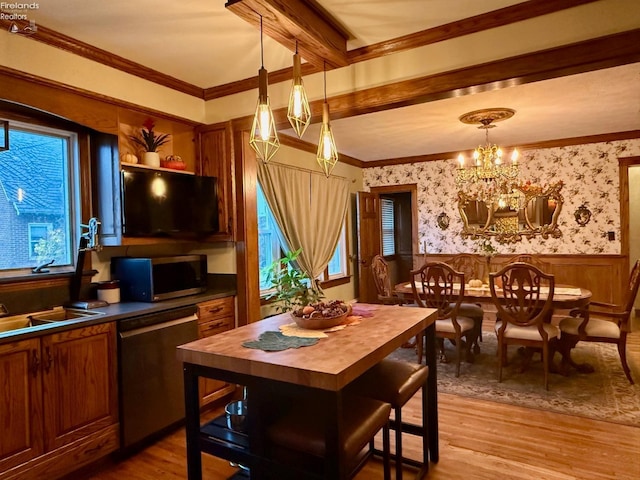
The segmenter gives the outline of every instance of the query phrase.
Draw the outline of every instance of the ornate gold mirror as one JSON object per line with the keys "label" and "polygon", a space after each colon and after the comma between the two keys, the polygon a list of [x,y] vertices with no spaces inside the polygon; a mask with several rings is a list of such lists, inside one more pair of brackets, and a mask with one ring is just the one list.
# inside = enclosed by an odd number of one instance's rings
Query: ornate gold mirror
{"label": "ornate gold mirror", "polygon": [[564,183],[561,181],[544,187],[527,183],[515,186],[509,194],[505,194],[496,202],[489,205],[472,194],[462,191],[458,191],[458,207],[463,224],[462,236],[466,238],[478,239],[494,237],[499,243],[513,243],[521,241],[523,237],[530,238],[539,236],[545,239],[550,237],[559,238],[561,233],[558,227],[558,220],[563,204],[563,198],[560,192]]}

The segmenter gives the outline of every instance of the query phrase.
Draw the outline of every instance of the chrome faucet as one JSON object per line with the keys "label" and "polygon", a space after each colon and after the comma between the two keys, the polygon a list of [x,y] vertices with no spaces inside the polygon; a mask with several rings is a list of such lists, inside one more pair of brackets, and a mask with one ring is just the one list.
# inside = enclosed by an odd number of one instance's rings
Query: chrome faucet
{"label": "chrome faucet", "polygon": [[81,243],[80,250],[84,251],[88,250],[93,251],[93,250],[98,251],[102,249],[102,247],[99,243],[98,228],[101,223],[96,217],[89,218],[88,224],[81,224],[81,229],[88,229],[88,231],[81,234]]}

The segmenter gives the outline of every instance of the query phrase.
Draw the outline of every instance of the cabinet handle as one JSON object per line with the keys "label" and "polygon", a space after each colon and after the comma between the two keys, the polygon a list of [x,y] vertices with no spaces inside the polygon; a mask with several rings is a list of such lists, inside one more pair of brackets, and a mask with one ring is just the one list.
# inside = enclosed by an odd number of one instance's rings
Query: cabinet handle
{"label": "cabinet handle", "polygon": [[220,322],[216,322],[216,323],[211,325],[211,328],[216,328],[221,326],[225,324],[224,323],[223,321],[218,321]]}
{"label": "cabinet handle", "polygon": [[217,313],[223,310],[223,307],[217,307],[215,308],[211,308],[209,311],[209,313],[214,314],[212,313]]}
{"label": "cabinet handle", "polygon": [[38,356],[38,351],[35,349],[32,350],[31,368],[31,372],[34,377],[37,377],[40,365],[40,360]]}
{"label": "cabinet handle", "polygon": [[48,373],[53,363],[53,357],[51,352],[50,347],[46,347],[46,358],[44,366],[45,372],[47,372]]}

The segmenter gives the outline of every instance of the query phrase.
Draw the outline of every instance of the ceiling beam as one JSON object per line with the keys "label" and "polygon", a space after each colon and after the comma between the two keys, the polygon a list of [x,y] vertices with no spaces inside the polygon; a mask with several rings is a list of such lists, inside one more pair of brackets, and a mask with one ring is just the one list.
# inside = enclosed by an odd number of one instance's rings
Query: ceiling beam
{"label": "ceiling beam", "polygon": [[343,67],[349,64],[347,57],[347,44],[348,34],[339,26],[337,22],[321,11],[308,1],[302,0],[228,0],[224,7],[259,29],[261,16],[264,33],[293,52],[296,50],[296,40],[298,44],[298,52],[303,59],[318,67],[322,67],[326,61],[328,67],[334,68]]}

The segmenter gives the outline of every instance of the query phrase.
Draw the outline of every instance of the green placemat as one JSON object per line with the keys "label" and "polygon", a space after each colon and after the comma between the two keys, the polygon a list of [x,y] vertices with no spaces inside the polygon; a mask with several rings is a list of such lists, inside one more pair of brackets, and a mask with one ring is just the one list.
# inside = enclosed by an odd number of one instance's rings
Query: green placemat
{"label": "green placemat", "polygon": [[314,345],[318,342],[318,338],[306,338],[291,336],[286,336],[278,331],[266,331],[261,334],[258,340],[244,342],[242,346],[249,348],[260,349],[264,351],[280,351],[292,348],[297,348]]}

